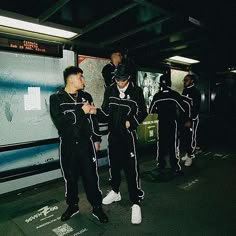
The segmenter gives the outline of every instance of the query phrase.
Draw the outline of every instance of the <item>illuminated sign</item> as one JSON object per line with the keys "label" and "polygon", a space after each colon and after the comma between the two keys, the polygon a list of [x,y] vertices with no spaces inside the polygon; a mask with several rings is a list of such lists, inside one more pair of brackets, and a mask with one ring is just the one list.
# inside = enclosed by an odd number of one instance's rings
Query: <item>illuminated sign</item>
{"label": "illuminated sign", "polygon": [[47,44],[30,40],[15,39],[7,38],[0,38],[0,48],[1,50],[12,51],[22,52],[27,53],[44,55],[49,56],[58,57],[62,57],[62,45],[56,44]]}

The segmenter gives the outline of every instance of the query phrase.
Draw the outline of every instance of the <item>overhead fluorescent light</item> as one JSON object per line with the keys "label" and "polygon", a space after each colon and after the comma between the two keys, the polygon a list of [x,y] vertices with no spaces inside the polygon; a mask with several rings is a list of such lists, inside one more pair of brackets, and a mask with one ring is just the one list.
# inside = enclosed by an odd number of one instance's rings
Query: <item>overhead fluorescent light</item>
{"label": "overhead fluorescent light", "polygon": [[229,71],[235,73],[236,73],[236,70],[231,70],[233,71]]}
{"label": "overhead fluorescent light", "polygon": [[184,57],[180,56],[174,56],[169,58],[166,60],[170,61],[182,63],[186,64],[190,64],[199,63],[200,61],[189,58]]}
{"label": "overhead fluorescent light", "polygon": [[51,27],[38,24],[15,19],[3,16],[0,16],[0,25],[12,28],[19,29],[27,31],[39,33],[48,35],[58,37],[69,39],[72,38],[78,34],[76,33]]}

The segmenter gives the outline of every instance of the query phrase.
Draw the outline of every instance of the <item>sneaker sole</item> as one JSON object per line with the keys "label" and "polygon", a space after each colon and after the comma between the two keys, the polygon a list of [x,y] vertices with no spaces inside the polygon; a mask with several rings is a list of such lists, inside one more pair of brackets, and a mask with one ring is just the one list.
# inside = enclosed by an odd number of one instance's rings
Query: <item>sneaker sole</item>
{"label": "sneaker sole", "polygon": [[109,203],[106,203],[102,202],[103,205],[109,205],[113,203],[113,202],[117,202],[121,201],[121,198],[119,198]]}
{"label": "sneaker sole", "polygon": [[186,167],[190,167],[192,164],[192,163],[187,165],[185,164]]}
{"label": "sneaker sole", "polygon": [[143,223],[141,222],[143,221],[139,222],[131,222],[131,224],[136,225]]}

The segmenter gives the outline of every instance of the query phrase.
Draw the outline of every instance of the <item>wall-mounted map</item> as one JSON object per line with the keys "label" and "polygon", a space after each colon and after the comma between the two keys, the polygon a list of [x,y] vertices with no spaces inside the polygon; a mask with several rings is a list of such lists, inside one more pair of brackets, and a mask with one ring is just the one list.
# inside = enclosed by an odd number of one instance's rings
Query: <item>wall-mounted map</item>
{"label": "wall-mounted map", "polygon": [[87,56],[79,55],[78,60],[79,67],[83,70],[83,74],[85,78],[85,91],[89,92],[92,96],[94,100],[95,105],[98,107],[102,106],[104,92],[105,90],[104,84],[104,80],[101,73],[104,66],[109,63],[109,59],[99,58]]}

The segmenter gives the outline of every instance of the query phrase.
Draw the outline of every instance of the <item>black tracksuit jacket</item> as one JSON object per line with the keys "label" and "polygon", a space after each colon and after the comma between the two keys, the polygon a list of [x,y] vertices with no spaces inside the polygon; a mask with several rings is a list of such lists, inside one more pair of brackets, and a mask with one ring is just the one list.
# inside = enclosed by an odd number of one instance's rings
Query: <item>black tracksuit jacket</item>
{"label": "black tracksuit jacket", "polygon": [[116,67],[111,61],[110,63],[104,66],[102,70],[102,75],[104,79],[105,84],[105,88],[109,86],[115,82],[114,77],[114,72],[116,68]]}
{"label": "black tracksuit jacket", "polygon": [[131,125],[130,130],[136,130],[138,126],[143,122],[147,115],[147,111],[142,89],[134,84],[133,82],[130,82],[128,87],[125,93],[125,98],[121,99],[119,96],[119,92],[116,84],[115,83],[111,86],[106,88],[103,103],[101,109],[98,109],[98,118],[100,122],[108,123],[110,133],[113,134],[118,134],[116,135],[127,133],[127,130],[125,126],[125,121],[129,121]]}
{"label": "black tracksuit jacket", "polygon": [[183,89],[182,95],[187,98],[190,102],[191,106],[191,119],[196,119],[200,112],[201,95],[198,89],[193,85]]}
{"label": "black tracksuit jacket", "polygon": [[78,92],[78,96],[76,104],[63,89],[54,94],[50,96],[50,113],[53,121],[55,125],[58,130],[59,135],[62,139],[74,141],[72,140],[82,140],[89,139],[91,136],[94,142],[102,140],[100,137],[98,123],[94,116],[95,115],[89,115],[84,113],[82,109],[83,103],[88,102],[91,104],[93,102],[92,98],[90,94],[81,90]]}

